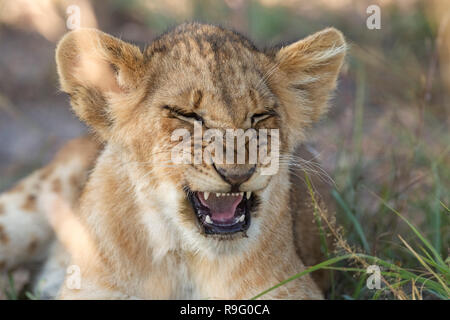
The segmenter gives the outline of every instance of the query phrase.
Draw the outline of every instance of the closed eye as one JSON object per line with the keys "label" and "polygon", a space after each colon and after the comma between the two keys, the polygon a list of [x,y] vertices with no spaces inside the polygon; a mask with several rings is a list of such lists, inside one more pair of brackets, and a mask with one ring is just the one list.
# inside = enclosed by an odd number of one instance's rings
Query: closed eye
{"label": "closed eye", "polygon": [[194,121],[197,121],[204,122],[202,117],[195,113],[182,110],[181,108],[174,106],[166,106],[168,105],[164,106],[163,105],[163,109],[168,110],[172,116],[173,116],[183,121],[188,121],[186,122],[194,123]]}
{"label": "closed eye", "polygon": [[260,122],[276,115],[274,112],[264,112],[266,113],[254,114],[251,118],[251,120],[252,126],[259,122]]}

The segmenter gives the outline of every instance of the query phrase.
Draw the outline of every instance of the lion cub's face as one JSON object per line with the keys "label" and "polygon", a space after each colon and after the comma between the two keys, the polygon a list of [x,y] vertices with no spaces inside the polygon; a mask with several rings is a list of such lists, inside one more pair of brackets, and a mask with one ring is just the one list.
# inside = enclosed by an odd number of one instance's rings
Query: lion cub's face
{"label": "lion cub's face", "polygon": [[[158,194],[158,203],[171,210],[163,210],[168,222],[193,245],[227,239],[229,244],[248,240],[244,236],[255,238],[263,225],[273,220],[276,213],[265,210],[272,201],[283,201],[281,181],[287,184],[286,160],[296,144],[302,141],[304,130],[325,111],[327,98],[333,88],[344,56],[345,46],[341,33],[333,29],[326,30],[284,48],[263,53],[241,36],[214,26],[194,24],[185,24],[158,39],[142,54],[138,48],[95,30],[83,29],[68,34],[60,43],[57,52],[57,62],[63,90],[70,94],[73,107],[78,116],[92,127],[121,154],[117,156],[128,165],[137,193],[144,197],[147,192],[153,199]],[[240,145],[236,135],[243,134]]]}

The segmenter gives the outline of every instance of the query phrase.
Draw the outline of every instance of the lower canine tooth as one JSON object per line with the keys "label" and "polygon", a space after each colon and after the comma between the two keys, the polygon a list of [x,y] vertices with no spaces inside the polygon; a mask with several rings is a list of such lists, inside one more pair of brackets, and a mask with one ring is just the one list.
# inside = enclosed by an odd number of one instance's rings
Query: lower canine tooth
{"label": "lower canine tooth", "polygon": [[209,197],[210,193],[208,192],[204,192],[204,198],[206,201]]}
{"label": "lower canine tooth", "polygon": [[250,199],[252,192],[246,192],[246,198],[249,199]]}
{"label": "lower canine tooth", "polygon": [[212,224],[213,223],[209,215],[207,215],[205,219],[205,222],[209,224]]}
{"label": "lower canine tooth", "polygon": [[239,222],[243,222],[245,219],[245,215],[244,214],[240,216],[237,220]]}

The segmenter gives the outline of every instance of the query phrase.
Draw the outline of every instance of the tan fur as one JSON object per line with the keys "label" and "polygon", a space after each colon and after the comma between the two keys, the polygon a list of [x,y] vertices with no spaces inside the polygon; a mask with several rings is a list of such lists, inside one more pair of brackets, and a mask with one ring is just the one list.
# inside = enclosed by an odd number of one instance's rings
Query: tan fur
{"label": "tan fur", "polygon": [[[144,299],[197,298],[247,299],[305,269],[305,265],[317,263],[322,257],[313,214],[304,185],[295,177],[304,174],[296,165],[291,169],[288,162],[282,162],[276,176],[262,176],[260,164],[253,175],[239,186],[239,191],[252,191],[261,199],[258,209],[252,213],[252,222],[247,232],[224,236],[207,236],[201,233],[184,190],[187,186],[192,191],[230,192],[232,186],[219,176],[211,164],[198,164],[169,166],[172,147],[177,143],[169,139],[174,129],[184,128],[192,132],[192,124],[173,116],[164,106],[175,106],[187,112],[194,112],[203,118],[205,127],[218,129],[251,128],[251,115],[272,108],[278,115],[257,123],[254,128],[280,128],[281,154],[292,162],[294,155],[308,157],[308,152],[300,147],[305,135],[305,130],[325,112],[329,95],[336,85],[336,79],[345,54],[345,43],[340,31],[328,29],[288,46],[263,52],[254,47],[247,39],[233,32],[210,25],[184,24],[157,39],[143,53],[136,47],[94,29],[81,29],[67,34],[58,45],[56,58],[62,89],[70,95],[73,109],[80,118],[93,128],[105,145],[88,180],[78,204],[77,190],[82,185],[72,173],[67,180],[42,170],[54,196],[46,197],[48,219],[71,256],[71,263],[80,267],[82,274],[81,289],[75,290],[62,285],[60,299],[98,298],[119,299],[140,298]],[[264,298],[322,299],[322,291],[308,274],[267,294]],[[230,172],[243,172],[249,168],[245,165],[217,165],[220,169]],[[67,201],[60,195],[68,185],[75,195]]]}

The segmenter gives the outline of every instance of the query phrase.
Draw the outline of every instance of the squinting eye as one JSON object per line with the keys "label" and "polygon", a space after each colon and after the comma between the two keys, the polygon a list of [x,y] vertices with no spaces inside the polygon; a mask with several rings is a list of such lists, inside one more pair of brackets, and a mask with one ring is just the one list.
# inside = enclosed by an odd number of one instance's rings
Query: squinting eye
{"label": "squinting eye", "polygon": [[194,121],[198,121],[203,122],[203,121],[202,117],[195,113],[191,112],[186,112],[176,107],[164,106],[163,108],[170,111],[171,114],[175,117],[181,120],[193,123]]}
{"label": "squinting eye", "polygon": [[251,118],[252,125],[256,125],[255,124],[268,118],[274,116],[274,114],[270,113],[263,113],[259,114],[254,114]]}
{"label": "squinting eye", "polygon": [[199,116],[197,114],[191,113],[187,114],[183,114],[175,113],[174,116],[179,119],[185,121],[190,122],[192,123],[196,121],[201,122],[203,122],[203,119]]}

